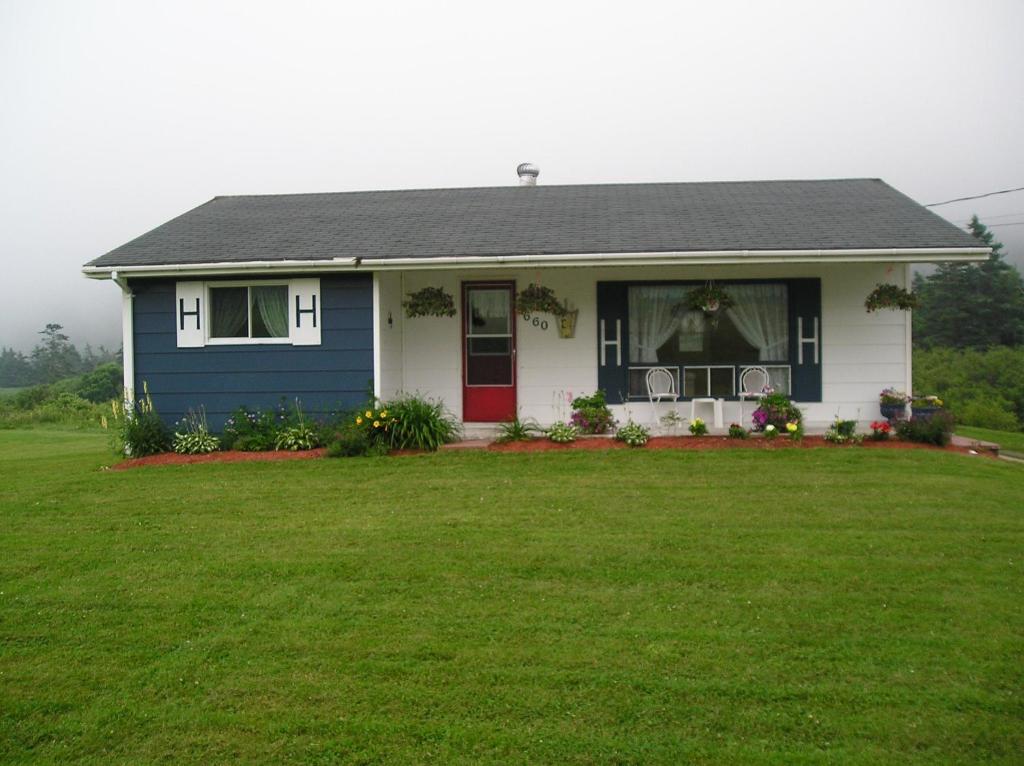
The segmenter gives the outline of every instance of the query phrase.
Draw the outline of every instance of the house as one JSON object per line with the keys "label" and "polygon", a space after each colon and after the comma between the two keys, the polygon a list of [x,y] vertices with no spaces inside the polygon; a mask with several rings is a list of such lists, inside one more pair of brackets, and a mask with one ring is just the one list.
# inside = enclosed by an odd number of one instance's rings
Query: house
{"label": "house", "polygon": [[[653,420],[644,377],[651,367],[667,367],[682,394],[676,410],[687,417],[692,399],[721,400],[725,422],[739,418],[738,388],[746,367],[765,367],[773,387],[798,401],[810,427],[841,417],[867,421],[878,417],[878,392],[888,386],[911,388],[911,328],[909,311],[865,312],[864,298],[879,282],[909,287],[912,263],[985,260],[988,248],[878,179],[538,186],[536,167],[522,165],[519,186],[499,187],[218,197],[97,258],[82,269],[89,278],[114,280],[123,291],[125,386],[138,392],[146,382],[156,407],[169,421],[203,405],[215,430],[238,405],[264,408],[298,397],[307,413],[318,414],[359,405],[371,393],[386,400],[406,391],[438,398],[470,428],[519,416],[548,423],[569,417],[569,397],[603,388],[618,419]],[[515,315],[514,296],[531,283],[550,289],[571,312],[565,327],[551,314]],[[455,316],[407,316],[402,302],[425,288],[439,288],[454,299]],[[686,306],[691,290],[710,285],[726,292],[734,305],[711,318]]]}

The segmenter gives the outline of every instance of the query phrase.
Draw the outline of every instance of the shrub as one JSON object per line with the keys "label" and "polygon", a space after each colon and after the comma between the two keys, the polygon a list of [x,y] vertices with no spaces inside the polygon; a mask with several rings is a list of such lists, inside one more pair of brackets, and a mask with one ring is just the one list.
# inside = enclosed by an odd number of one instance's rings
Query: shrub
{"label": "shrub", "polygon": [[205,409],[201,407],[198,413],[190,409],[182,422],[185,426],[184,431],[174,433],[173,447],[175,452],[181,454],[207,454],[216,451],[219,447],[219,439],[209,432],[206,418]]}
{"label": "shrub", "polygon": [[244,406],[238,408],[227,420],[221,436],[222,449],[245,451],[266,451],[275,449],[278,435],[283,428],[287,427],[288,415],[282,402],[276,409],[267,411],[251,410]]}
{"label": "shrub", "polygon": [[793,422],[802,425],[802,412],[790,400],[787,395],[774,393],[765,395],[759,399],[759,407],[753,412],[752,421],[754,430],[764,431],[768,425],[773,425],[778,430],[784,429],[788,423]]}
{"label": "shrub", "polygon": [[855,420],[842,420],[837,418],[823,436],[825,440],[837,444],[841,444],[861,441],[864,437],[856,435],[856,426],[857,424]]}
{"label": "shrub", "polygon": [[128,407],[117,399],[112,404],[116,429],[114,433],[115,443],[115,450],[131,457],[143,457],[169,451],[172,445],[172,437],[171,432],[155,410],[147,388],[144,383],[144,398],[135,401]]}
{"label": "shrub", "polygon": [[592,434],[602,434],[607,432],[615,425],[615,421],[610,410],[607,405],[604,391],[599,390],[590,396],[574,398],[571,403],[573,410],[571,421],[581,433]]}
{"label": "shrub", "polygon": [[792,441],[801,441],[804,435],[804,431],[802,423],[797,421],[791,421],[786,423],[785,430]]}
{"label": "shrub", "polygon": [[1001,398],[994,398],[989,400],[974,400],[965,405],[959,412],[959,419],[962,423],[984,428],[1007,431],[1020,431],[1021,423],[1016,414],[1012,411],[1010,403]]}
{"label": "shrub", "polygon": [[630,420],[627,424],[618,429],[615,438],[631,447],[639,447],[643,446],[648,442],[650,435],[649,430],[643,426]]}
{"label": "shrub", "polygon": [[496,441],[499,443],[506,443],[518,441],[529,441],[533,439],[534,434],[543,431],[538,423],[531,418],[525,420],[521,420],[517,417],[512,420],[499,424],[499,435]]}
{"label": "shrub", "polygon": [[564,444],[574,442],[578,436],[578,431],[575,425],[563,423],[554,423],[547,431],[548,439],[553,442]]}
{"label": "shrub", "polygon": [[951,440],[955,420],[948,412],[939,412],[927,417],[913,417],[908,420],[900,421],[896,427],[898,437],[904,440],[941,446],[947,446]]}
{"label": "shrub", "polygon": [[54,389],[75,394],[88,401],[95,403],[101,403],[122,398],[123,384],[123,374],[122,369],[118,364],[108,363],[98,366],[90,372],[58,381],[53,385]]}
{"label": "shrub", "polygon": [[11,398],[11,402],[14,408],[20,410],[31,410],[46,402],[54,397],[56,393],[50,385],[43,384],[23,389],[15,393]]}
{"label": "shrub", "polygon": [[765,426],[763,432],[766,439],[773,440],[778,436],[778,430],[776,426],[770,423]]}
{"label": "shrub", "polygon": [[301,451],[313,449],[319,446],[321,442],[320,435],[317,429],[305,420],[298,398],[294,404],[293,419],[278,430],[275,439],[275,448],[279,450]]}
{"label": "shrub", "polygon": [[700,418],[696,418],[689,424],[689,431],[694,436],[702,436],[708,433],[707,427],[704,421]]}
{"label": "shrub", "polygon": [[958,422],[968,425],[1018,430],[1024,419],[1024,346],[1018,347],[997,347],[984,351],[960,351],[944,348],[913,351],[914,390],[935,392],[945,403],[946,408],[957,415]]}
{"label": "shrub", "polygon": [[728,437],[735,439],[744,439],[748,438],[749,434],[747,430],[737,423],[731,423],[728,429]]}
{"label": "shrub", "polygon": [[[407,396],[391,402],[381,409],[374,418],[368,418],[366,423],[381,422],[381,428],[387,433],[389,445],[395,449],[415,449],[435,451],[443,445],[457,440],[459,435],[457,420],[444,408],[443,403],[426,399],[419,396]],[[385,418],[391,425],[384,423]],[[374,413],[371,407],[368,412]]]}

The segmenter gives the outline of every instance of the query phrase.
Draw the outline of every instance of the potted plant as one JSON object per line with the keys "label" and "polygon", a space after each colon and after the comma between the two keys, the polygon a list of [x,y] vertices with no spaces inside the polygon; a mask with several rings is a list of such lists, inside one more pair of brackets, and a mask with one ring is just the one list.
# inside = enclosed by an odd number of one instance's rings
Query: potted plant
{"label": "potted plant", "polygon": [[453,297],[442,288],[438,287],[426,287],[412,293],[407,293],[407,299],[402,302],[407,317],[412,318],[424,316],[449,317],[455,316],[456,311]]}
{"label": "potted plant", "polygon": [[769,425],[773,426],[772,432],[778,433],[778,429],[785,429],[789,423],[795,423],[799,427],[802,423],[802,413],[785,394],[770,393],[759,398],[758,407],[752,415],[753,430],[767,433]]}
{"label": "potted plant", "polygon": [[720,311],[730,308],[735,303],[727,291],[711,282],[708,282],[705,286],[691,290],[686,296],[686,306],[689,310],[700,311],[710,318],[716,318]]}
{"label": "potted plant", "polygon": [[879,398],[880,406],[880,410],[883,417],[890,421],[902,419],[906,415],[905,411],[906,405],[909,399],[905,393],[897,390],[893,387],[889,387],[880,392]]}
{"label": "potted plant", "polygon": [[911,403],[912,416],[915,418],[929,418],[943,409],[943,402],[938,396],[932,395],[927,396],[912,396]]}
{"label": "potted plant", "polygon": [[526,316],[536,313],[548,313],[560,319],[568,313],[567,308],[560,302],[552,289],[535,283],[531,283],[516,295],[515,309],[518,314]]}
{"label": "potted plant", "polygon": [[916,294],[896,285],[889,283],[878,283],[865,300],[865,308],[868,313],[881,309],[904,310],[911,310],[917,307],[918,301]]}

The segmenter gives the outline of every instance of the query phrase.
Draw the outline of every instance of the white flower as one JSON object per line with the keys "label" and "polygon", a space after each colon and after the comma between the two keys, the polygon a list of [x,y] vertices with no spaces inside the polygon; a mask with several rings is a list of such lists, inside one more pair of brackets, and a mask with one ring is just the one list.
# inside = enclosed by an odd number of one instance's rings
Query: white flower
{"label": "white flower", "polygon": [[765,427],[765,431],[768,432],[774,432],[777,428],[773,425],[770,424]]}

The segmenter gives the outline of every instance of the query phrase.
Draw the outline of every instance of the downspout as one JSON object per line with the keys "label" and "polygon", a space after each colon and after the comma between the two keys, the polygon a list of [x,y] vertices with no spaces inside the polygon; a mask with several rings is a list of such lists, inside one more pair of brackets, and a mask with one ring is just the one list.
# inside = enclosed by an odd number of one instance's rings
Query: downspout
{"label": "downspout", "polygon": [[[912,364],[912,310],[905,311],[905,343],[906,347],[905,352],[905,365],[906,369],[905,390],[908,395],[912,394],[913,385]],[[910,263],[905,264],[904,279],[905,281],[904,288],[909,291],[912,284],[912,267]]]}
{"label": "downspout", "polygon": [[122,289],[122,350],[123,372],[123,397],[126,408],[130,409],[134,402],[134,343],[133,320],[133,300],[134,296],[126,279],[116,271],[111,272],[111,279]]}
{"label": "downspout", "polygon": [[372,301],[373,339],[373,395],[375,400],[374,407],[380,401],[382,392],[381,370],[382,364],[381,346],[382,340],[381,334],[382,328],[381,315],[382,307],[380,277],[379,272],[374,271],[372,275]]}

